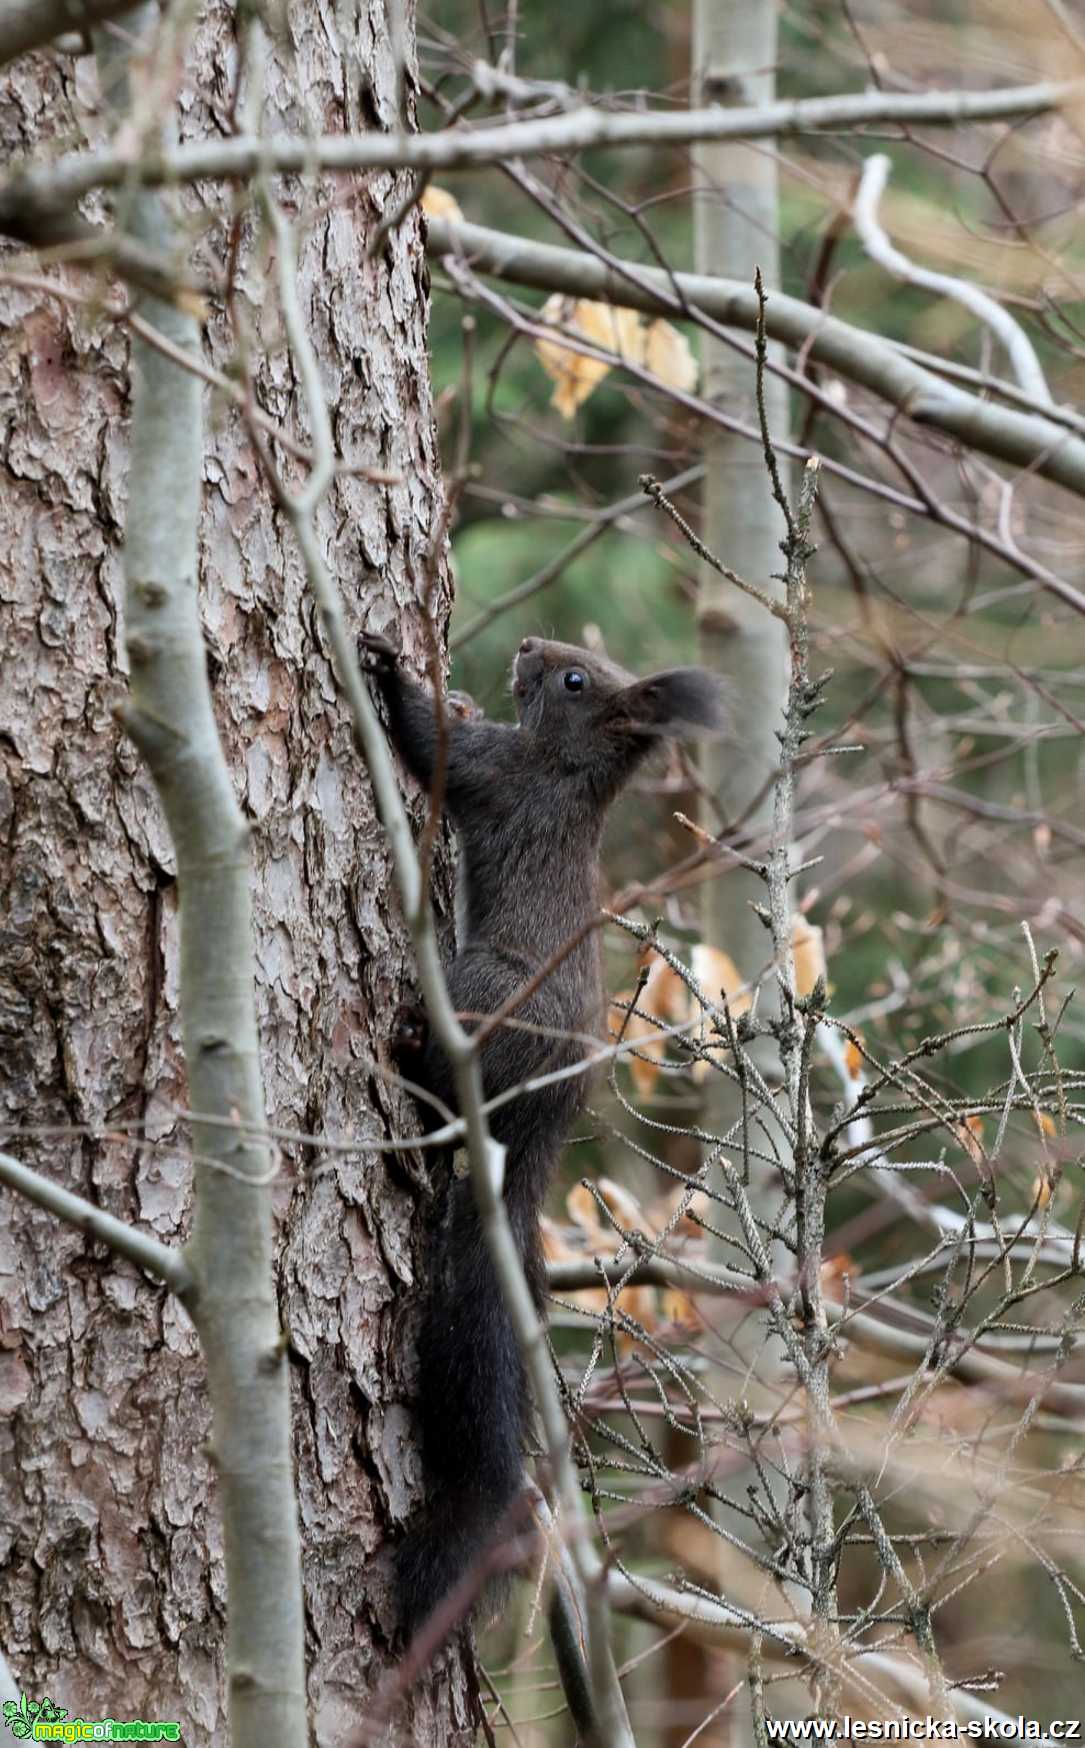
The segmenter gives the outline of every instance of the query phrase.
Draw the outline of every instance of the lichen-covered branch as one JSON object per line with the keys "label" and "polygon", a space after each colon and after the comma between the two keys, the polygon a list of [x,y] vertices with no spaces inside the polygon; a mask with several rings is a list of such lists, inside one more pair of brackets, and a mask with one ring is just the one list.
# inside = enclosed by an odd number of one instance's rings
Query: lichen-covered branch
{"label": "lichen-covered branch", "polygon": [[[180,1006],[191,1102],[195,1108],[236,1120],[237,1128],[194,1122],[196,1210],[185,1257],[195,1282],[188,1301],[206,1359],[213,1414],[213,1446],[221,1493],[228,1593],[227,1642],[231,1736],[236,1748],[254,1748],[271,1740],[298,1748],[308,1741],[304,1672],[300,1550],[293,1482],[286,1342],[280,1327],[273,1272],[271,1190],[268,1180],[251,940],[249,829],[238,805],[214,720],[198,601],[198,522],[204,457],[200,380],[136,336],[131,352],[134,382],[126,548],[127,646],[132,678],[123,721],[151,769],[175,846],[180,897]],[[128,38],[147,39],[158,23],[157,7],[145,6],[130,19],[123,41],[104,32],[97,42],[103,85],[115,106],[125,107]],[[167,253],[175,238],[166,201],[142,190],[124,203],[127,226],[140,242]],[[177,346],[198,354],[200,337],[195,319],[171,304],[147,300],[140,314]]]}

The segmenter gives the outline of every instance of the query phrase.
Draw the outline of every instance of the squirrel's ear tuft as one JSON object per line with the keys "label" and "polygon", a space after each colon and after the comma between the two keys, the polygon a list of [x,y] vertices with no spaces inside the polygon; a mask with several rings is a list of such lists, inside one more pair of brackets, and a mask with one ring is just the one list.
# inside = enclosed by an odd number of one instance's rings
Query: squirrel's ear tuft
{"label": "squirrel's ear tuft", "polygon": [[725,724],[721,684],[717,678],[700,668],[682,668],[664,671],[628,686],[610,700],[610,714],[615,725],[634,733],[664,737],[687,738],[720,735]]}

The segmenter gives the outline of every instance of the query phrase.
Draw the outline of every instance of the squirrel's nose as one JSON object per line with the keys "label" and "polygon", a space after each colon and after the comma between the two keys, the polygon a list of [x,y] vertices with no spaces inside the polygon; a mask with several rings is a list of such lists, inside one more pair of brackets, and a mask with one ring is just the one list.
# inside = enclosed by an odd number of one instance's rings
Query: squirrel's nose
{"label": "squirrel's nose", "polygon": [[538,645],[539,639],[530,636],[523,638],[519,646],[519,653],[524,654],[530,654]]}

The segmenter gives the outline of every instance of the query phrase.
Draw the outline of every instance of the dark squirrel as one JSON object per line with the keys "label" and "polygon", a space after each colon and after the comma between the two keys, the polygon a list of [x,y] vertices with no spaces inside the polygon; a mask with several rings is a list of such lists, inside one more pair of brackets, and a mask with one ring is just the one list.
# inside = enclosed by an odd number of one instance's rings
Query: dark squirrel
{"label": "dark squirrel", "polygon": [[[445,804],[458,838],[462,895],[459,950],[446,975],[453,1004],[460,1014],[490,1014],[518,992],[599,909],[599,847],[607,809],[659,739],[716,732],[721,724],[719,687],[700,669],[673,669],[639,680],[603,658],[574,647],[531,637],[522,641],[512,669],[518,725],[488,721],[475,706],[446,709]],[[491,1551],[524,1484],[523,1444],[530,1408],[523,1364],[477,1219],[471,1183],[454,1178],[430,1276],[419,1346],[421,1447],[431,1503],[396,1552],[401,1625],[409,1638],[464,1575]],[[486,1098],[583,1058],[603,1029],[604,992],[599,932],[591,929],[483,1045],[481,1059]],[[585,1074],[522,1095],[491,1114],[491,1133],[506,1149],[505,1199],[533,1297],[542,1309],[545,1277],[537,1219],[566,1133],[585,1101]],[[381,637],[363,633],[358,649],[385,702],[391,739],[414,776],[427,788],[434,778],[439,733],[433,697],[404,673],[396,649]],[[454,1110],[456,1098],[447,1059],[423,1030],[411,1076]]]}

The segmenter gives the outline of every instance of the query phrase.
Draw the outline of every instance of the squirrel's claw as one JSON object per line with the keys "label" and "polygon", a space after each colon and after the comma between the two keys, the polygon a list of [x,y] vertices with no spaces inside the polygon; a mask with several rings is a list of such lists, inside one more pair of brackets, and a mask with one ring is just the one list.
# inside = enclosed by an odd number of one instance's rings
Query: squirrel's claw
{"label": "squirrel's claw", "polygon": [[400,652],[394,643],[387,637],[379,633],[364,631],[357,636],[357,657],[362,668],[368,672],[395,666],[399,659]]}
{"label": "squirrel's claw", "polygon": [[400,1006],[394,1018],[391,1037],[391,1052],[396,1060],[404,1063],[417,1056],[425,1047],[428,1040],[428,1021],[422,1004],[417,1001],[407,1001]]}

